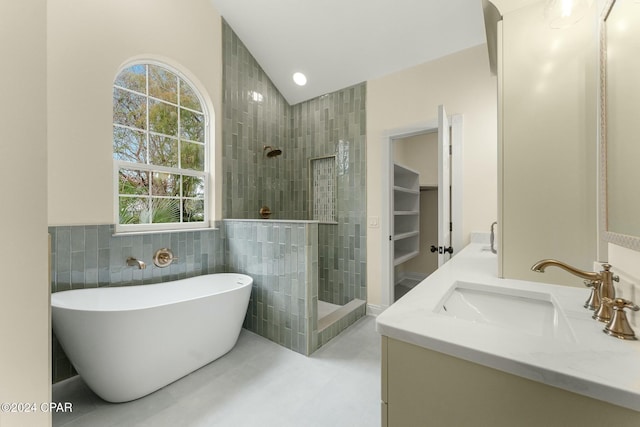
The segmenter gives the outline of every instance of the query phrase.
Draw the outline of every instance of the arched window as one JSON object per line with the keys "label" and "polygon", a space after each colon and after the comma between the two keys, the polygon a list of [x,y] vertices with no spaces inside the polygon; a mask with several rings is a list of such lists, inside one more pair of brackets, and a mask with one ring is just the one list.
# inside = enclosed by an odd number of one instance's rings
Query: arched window
{"label": "arched window", "polygon": [[182,75],[166,66],[155,63],[138,63],[123,69],[115,79],[113,90],[113,149],[117,219],[116,231],[131,231],[203,227],[208,226],[208,122],[208,114],[201,97],[191,84]]}

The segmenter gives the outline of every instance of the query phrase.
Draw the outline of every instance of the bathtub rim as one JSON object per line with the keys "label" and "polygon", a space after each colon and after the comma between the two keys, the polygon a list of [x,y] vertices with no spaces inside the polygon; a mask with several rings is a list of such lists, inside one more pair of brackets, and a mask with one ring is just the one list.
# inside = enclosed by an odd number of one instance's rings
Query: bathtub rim
{"label": "bathtub rim", "polygon": [[[81,312],[112,313],[119,312],[129,312],[145,310],[192,301],[217,295],[220,295],[236,291],[245,287],[249,287],[253,286],[254,280],[251,276],[241,273],[226,272],[224,273],[211,273],[164,282],[138,285],[126,285],[97,287],[93,288],[73,289],[51,293],[51,300],[50,305],[52,310],[65,310]],[[131,307],[110,307],[100,308],[92,307],[88,308],[75,305],[76,306],[61,305],[59,299],[63,298],[71,293],[76,294],[82,294],[99,291],[104,292],[107,290],[126,292],[131,289],[139,290],[144,289],[150,291],[162,291],[159,289],[153,289],[154,285],[179,286],[177,283],[194,279],[206,277],[207,276],[240,276],[247,279],[246,282],[240,283],[234,281],[229,283],[233,285],[228,288],[214,292],[206,292],[194,296],[179,298],[175,298],[159,303],[150,303],[146,301],[141,301],[139,306]]]}

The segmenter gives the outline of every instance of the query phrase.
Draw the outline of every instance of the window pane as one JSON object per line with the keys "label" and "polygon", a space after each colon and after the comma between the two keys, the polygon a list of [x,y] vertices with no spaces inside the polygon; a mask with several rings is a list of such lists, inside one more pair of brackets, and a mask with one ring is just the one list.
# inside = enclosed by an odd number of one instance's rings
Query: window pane
{"label": "window pane", "polygon": [[178,141],[177,139],[151,134],[149,138],[149,157],[150,155],[149,163],[155,165],[171,167],[178,167]]}
{"label": "window pane", "polygon": [[152,191],[152,195],[157,196],[180,196],[180,175],[171,174],[167,173],[155,172],[153,174]]}
{"label": "window pane", "polygon": [[182,141],[181,146],[181,169],[189,169],[201,171],[204,171],[204,145]]}
{"label": "window pane", "polygon": [[[184,175],[205,171],[206,137],[204,107],[196,90],[174,72],[160,65],[138,64],[122,70],[115,79],[113,90],[113,157],[115,162],[130,162],[119,166],[117,184],[120,224],[140,224],[198,222],[203,222],[207,196],[204,190],[209,177]],[[141,170],[150,167],[156,170]]]}
{"label": "window pane", "polygon": [[180,79],[180,105],[194,110],[202,112],[202,107],[198,98],[194,92],[191,88],[188,83]]}
{"label": "window pane", "polygon": [[146,94],[146,66],[139,64],[124,69],[117,77],[114,84],[119,86],[145,94]]}
{"label": "window pane", "polygon": [[140,195],[149,195],[149,173],[145,171],[125,169],[120,169],[119,174],[119,194]]}
{"label": "window pane", "polygon": [[177,76],[169,71],[157,66],[149,65],[149,95],[161,99],[175,103],[177,103]]}
{"label": "window pane", "polygon": [[165,223],[180,222],[180,199],[152,198],[153,218],[152,223]]}
{"label": "window pane", "polygon": [[147,162],[145,133],[141,131],[136,131],[126,128],[114,126],[113,131],[113,151],[114,159],[145,164]]}
{"label": "window pane", "polygon": [[204,118],[203,114],[195,113],[181,108],[180,112],[181,138],[193,141],[204,142]]}
{"label": "window pane", "polygon": [[120,224],[145,224],[150,222],[149,207],[149,202],[148,198],[136,197],[119,197],[119,216]]}
{"label": "window pane", "polygon": [[203,177],[182,176],[183,184],[183,197],[200,198],[204,198],[205,188],[205,181]]}
{"label": "window pane", "polygon": [[170,136],[177,136],[178,124],[178,113],[177,109],[178,108],[164,102],[149,100],[149,112],[150,130],[155,132],[164,134]]}
{"label": "window pane", "polygon": [[204,201],[202,200],[185,199],[183,202],[183,222],[200,222],[204,221]]}
{"label": "window pane", "polygon": [[146,129],[146,97],[116,88],[114,88],[113,97],[113,119],[115,124],[119,124],[140,129]]}

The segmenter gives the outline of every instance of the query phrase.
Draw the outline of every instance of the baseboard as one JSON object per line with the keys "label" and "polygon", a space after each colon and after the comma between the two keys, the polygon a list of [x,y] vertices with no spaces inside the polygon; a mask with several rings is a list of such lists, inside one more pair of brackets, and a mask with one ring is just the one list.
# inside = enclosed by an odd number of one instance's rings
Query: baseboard
{"label": "baseboard", "polygon": [[366,309],[366,314],[371,316],[376,317],[384,311],[385,309],[389,307],[371,304],[367,304]]}

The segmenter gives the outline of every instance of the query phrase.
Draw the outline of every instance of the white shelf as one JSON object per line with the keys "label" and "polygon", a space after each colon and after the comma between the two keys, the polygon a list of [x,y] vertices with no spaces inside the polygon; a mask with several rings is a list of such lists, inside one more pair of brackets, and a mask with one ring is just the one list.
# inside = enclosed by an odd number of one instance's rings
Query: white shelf
{"label": "white shelf", "polygon": [[394,259],[394,266],[396,266],[405,262],[412,258],[416,257],[419,253],[419,251],[415,250],[417,251],[406,251],[408,252],[396,251],[396,253]]}
{"label": "white shelf", "polygon": [[394,167],[393,197],[394,235],[392,239],[394,242],[394,266],[401,264],[418,255],[419,253],[419,221],[417,218],[420,214],[419,208],[420,190],[418,172],[404,166],[396,163]]}
{"label": "white shelf", "polygon": [[419,215],[421,213],[418,211],[394,211],[394,215],[397,216],[415,215]]}
{"label": "white shelf", "polygon": [[393,240],[396,241],[404,239],[415,236],[419,236],[419,231],[413,231],[409,232],[397,234],[393,236]]}
{"label": "white shelf", "polygon": [[415,194],[419,194],[420,190],[418,189],[411,189],[398,186],[394,186],[394,191],[400,193]]}

